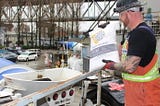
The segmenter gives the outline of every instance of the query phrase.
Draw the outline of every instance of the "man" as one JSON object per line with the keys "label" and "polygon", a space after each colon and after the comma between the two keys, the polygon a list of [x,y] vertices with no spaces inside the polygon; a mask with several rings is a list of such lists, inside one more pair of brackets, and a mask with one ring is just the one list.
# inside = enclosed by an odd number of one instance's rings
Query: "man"
{"label": "man", "polygon": [[124,81],[125,87],[125,106],[160,106],[160,76],[158,68],[158,55],[156,52],[156,39],[152,30],[143,20],[142,7],[141,3],[137,0],[118,0],[116,5],[115,12],[119,12],[119,18],[124,24],[128,29],[131,32],[129,32],[123,45],[122,46],[122,54],[121,61],[120,63],[116,63],[108,60],[109,61],[105,60],[103,61],[107,64],[103,67],[106,69],[110,69],[120,71],[122,72],[122,77]]}

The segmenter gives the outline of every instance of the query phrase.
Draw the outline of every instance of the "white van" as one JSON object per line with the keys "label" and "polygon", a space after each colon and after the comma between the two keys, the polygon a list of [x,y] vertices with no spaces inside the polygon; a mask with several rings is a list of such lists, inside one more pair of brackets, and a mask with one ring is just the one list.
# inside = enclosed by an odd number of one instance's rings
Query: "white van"
{"label": "white van", "polygon": [[37,53],[33,52],[25,51],[27,52],[22,52],[19,56],[18,54],[17,60],[19,61],[23,61],[36,60],[38,59],[38,57]]}
{"label": "white van", "polygon": [[27,51],[36,53],[39,57],[41,54],[41,50],[39,49],[28,49]]}

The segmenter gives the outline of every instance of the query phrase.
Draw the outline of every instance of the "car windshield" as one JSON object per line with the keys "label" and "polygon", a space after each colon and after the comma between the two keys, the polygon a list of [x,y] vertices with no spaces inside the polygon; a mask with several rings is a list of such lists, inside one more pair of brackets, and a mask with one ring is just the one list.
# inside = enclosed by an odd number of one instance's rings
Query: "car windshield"
{"label": "car windshield", "polygon": [[30,53],[24,52],[22,53],[20,54],[22,55],[28,55]]}

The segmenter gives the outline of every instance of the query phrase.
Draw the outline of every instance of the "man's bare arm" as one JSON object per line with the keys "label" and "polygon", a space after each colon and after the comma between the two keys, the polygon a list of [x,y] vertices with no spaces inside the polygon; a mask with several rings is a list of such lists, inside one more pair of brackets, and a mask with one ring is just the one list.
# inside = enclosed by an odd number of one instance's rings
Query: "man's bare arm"
{"label": "man's bare arm", "polygon": [[121,71],[122,72],[131,73],[136,70],[141,60],[141,57],[135,56],[127,56],[127,59],[124,61],[119,63],[115,63],[114,66],[115,70]]}

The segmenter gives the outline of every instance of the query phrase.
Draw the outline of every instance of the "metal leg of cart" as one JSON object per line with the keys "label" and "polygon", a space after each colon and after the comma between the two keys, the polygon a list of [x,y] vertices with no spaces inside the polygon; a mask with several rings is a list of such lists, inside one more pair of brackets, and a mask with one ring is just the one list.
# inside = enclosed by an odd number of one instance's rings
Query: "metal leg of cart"
{"label": "metal leg of cart", "polygon": [[85,104],[87,100],[86,95],[87,95],[87,91],[90,83],[92,82],[90,81],[82,81],[82,93],[81,97],[80,106],[85,106]]}
{"label": "metal leg of cart", "polygon": [[[87,97],[86,99],[87,92],[89,85],[91,82],[92,81],[83,81],[82,88],[82,94],[80,106],[91,106],[94,104],[89,102],[91,101],[88,101]],[[97,86],[98,84],[97,89],[97,106],[101,106],[101,83],[102,79],[101,78],[101,73],[102,75],[101,71],[99,72],[98,73],[98,81]]]}
{"label": "metal leg of cart", "polygon": [[102,75],[101,71],[99,72],[98,73],[98,80],[97,93],[97,106],[100,106],[101,104],[101,83],[102,79],[101,78],[101,73]]}

